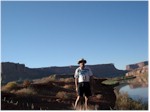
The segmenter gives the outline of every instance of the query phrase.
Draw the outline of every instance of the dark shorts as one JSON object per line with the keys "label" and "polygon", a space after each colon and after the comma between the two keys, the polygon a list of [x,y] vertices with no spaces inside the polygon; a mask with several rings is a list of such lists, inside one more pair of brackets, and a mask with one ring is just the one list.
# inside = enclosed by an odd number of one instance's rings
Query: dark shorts
{"label": "dark shorts", "polygon": [[78,95],[82,97],[83,97],[84,94],[87,98],[88,97],[92,95],[91,92],[90,83],[88,82],[81,82],[80,84],[79,82],[78,89]]}

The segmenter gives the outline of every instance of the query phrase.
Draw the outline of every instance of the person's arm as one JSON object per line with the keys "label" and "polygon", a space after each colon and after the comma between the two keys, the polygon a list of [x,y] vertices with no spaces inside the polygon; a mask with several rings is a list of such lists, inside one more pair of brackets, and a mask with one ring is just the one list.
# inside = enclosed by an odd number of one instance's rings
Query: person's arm
{"label": "person's arm", "polygon": [[75,78],[75,83],[76,91],[78,91],[78,78]]}
{"label": "person's arm", "polygon": [[74,75],[75,81],[76,92],[77,90],[78,92],[78,79],[79,77],[78,70],[77,68]]}

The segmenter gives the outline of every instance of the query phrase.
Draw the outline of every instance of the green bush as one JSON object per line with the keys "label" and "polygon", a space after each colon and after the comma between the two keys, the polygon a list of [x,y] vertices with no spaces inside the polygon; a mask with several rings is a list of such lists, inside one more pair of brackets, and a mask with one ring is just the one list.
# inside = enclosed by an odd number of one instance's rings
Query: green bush
{"label": "green bush", "polygon": [[108,80],[103,81],[102,84],[109,85],[114,85],[118,83],[119,83],[119,81],[113,80],[108,79]]}
{"label": "green bush", "polygon": [[15,81],[11,82],[8,82],[6,85],[2,87],[2,91],[9,92],[19,86],[18,85]]}

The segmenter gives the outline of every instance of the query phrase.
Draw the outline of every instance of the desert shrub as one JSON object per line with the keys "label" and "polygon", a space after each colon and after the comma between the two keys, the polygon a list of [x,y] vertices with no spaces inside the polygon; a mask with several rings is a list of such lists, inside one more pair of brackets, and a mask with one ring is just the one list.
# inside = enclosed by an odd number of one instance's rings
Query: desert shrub
{"label": "desert shrub", "polygon": [[51,81],[55,81],[56,79],[56,75],[52,75],[50,76],[49,77],[50,82]]}
{"label": "desert shrub", "polygon": [[17,90],[15,93],[19,95],[33,95],[37,94],[33,89],[27,88],[22,88],[24,89]]}
{"label": "desert shrub", "polygon": [[35,84],[38,83],[36,84],[42,83],[40,84],[45,83],[47,83],[51,81],[56,81],[56,75],[51,75],[48,77],[44,77],[40,79],[37,79],[33,80],[33,83]]}
{"label": "desert shrub", "polygon": [[65,82],[73,82],[75,80],[72,78],[67,78],[66,77]]}
{"label": "desert shrub", "polygon": [[117,97],[115,108],[117,110],[147,110],[148,108],[149,107],[145,105],[139,100],[140,101],[136,101],[130,98],[129,97],[127,93],[119,93],[119,95]]}
{"label": "desert shrub", "polygon": [[39,84],[31,84],[28,88],[33,90],[37,93],[39,94],[37,95],[51,95],[51,94],[55,95],[55,89],[57,92],[57,87],[54,86],[53,83],[45,84],[37,83]]}
{"label": "desert shrub", "polygon": [[61,82],[65,82],[65,79],[64,78],[60,78],[59,81]]}
{"label": "desert shrub", "polygon": [[75,86],[73,85],[69,85],[67,84],[63,86],[63,88],[68,89],[75,89]]}
{"label": "desert shrub", "polygon": [[97,94],[96,97],[97,99],[101,99],[102,97],[102,95],[101,94]]}
{"label": "desert shrub", "polygon": [[63,82],[67,82],[65,83],[69,82],[73,82],[75,80],[72,78],[60,78],[59,81]]}
{"label": "desert shrub", "polygon": [[17,84],[14,80],[13,82],[9,82],[4,86],[2,87],[2,91],[9,92],[19,86]]}
{"label": "desert shrub", "polygon": [[56,97],[63,99],[71,99],[73,95],[70,93],[66,93],[68,92],[60,91],[62,92],[58,92],[56,95]]}
{"label": "desert shrub", "polygon": [[28,80],[24,80],[23,82],[23,86],[27,88],[28,87],[30,86],[31,82]]}

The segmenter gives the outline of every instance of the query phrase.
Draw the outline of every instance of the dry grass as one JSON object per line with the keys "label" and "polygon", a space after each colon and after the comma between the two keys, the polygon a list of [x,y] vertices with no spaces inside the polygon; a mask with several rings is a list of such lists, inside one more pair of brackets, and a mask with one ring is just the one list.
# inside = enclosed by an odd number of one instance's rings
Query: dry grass
{"label": "dry grass", "polygon": [[73,85],[67,85],[67,84],[63,86],[63,88],[68,89],[75,89],[75,86]]}
{"label": "dry grass", "polygon": [[37,79],[33,80],[33,83],[36,84],[40,84],[47,83],[52,81],[56,81],[56,75],[50,75],[49,77],[45,77],[40,79]]}
{"label": "dry grass", "polygon": [[[72,104],[72,109],[75,110],[85,110],[85,108],[84,104],[81,104],[81,103],[77,105],[76,109],[74,108],[74,104]],[[100,105],[93,105],[89,104],[87,108],[87,110],[98,110],[99,106]]]}
{"label": "dry grass", "polygon": [[65,83],[70,82],[74,82],[74,79],[72,78],[60,78],[59,81],[63,82],[67,82]]}
{"label": "dry grass", "polygon": [[21,95],[33,95],[37,94],[33,89],[27,88],[23,88],[23,89],[15,91],[16,94]]}
{"label": "dry grass", "polygon": [[75,80],[72,78],[67,78],[66,77],[65,82],[73,82]]}
{"label": "dry grass", "polygon": [[135,101],[130,98],[129,97],[127,93],[120,93],[118,96],[117,101],[116,99],[116,104],[115,109],[118,110],[147,110],[148,108],[148,106],[141,103],[143,102],[139,101]]}

